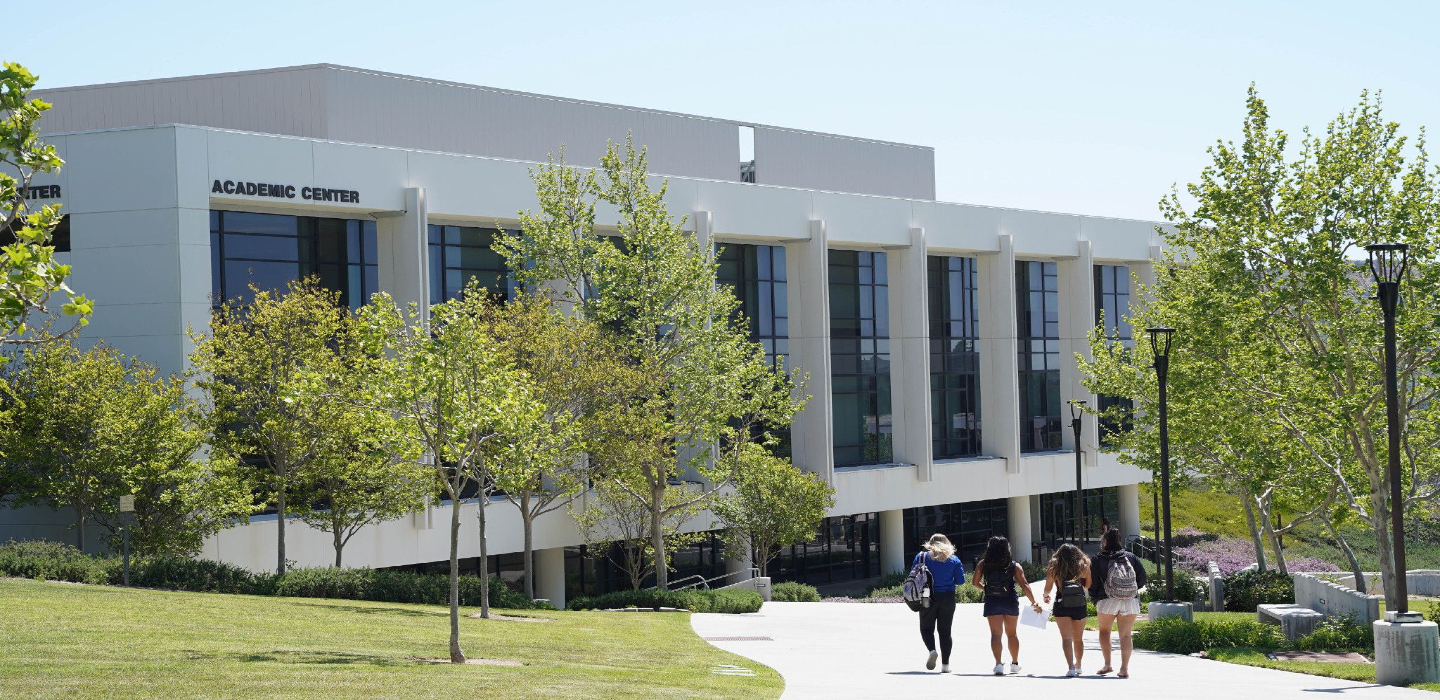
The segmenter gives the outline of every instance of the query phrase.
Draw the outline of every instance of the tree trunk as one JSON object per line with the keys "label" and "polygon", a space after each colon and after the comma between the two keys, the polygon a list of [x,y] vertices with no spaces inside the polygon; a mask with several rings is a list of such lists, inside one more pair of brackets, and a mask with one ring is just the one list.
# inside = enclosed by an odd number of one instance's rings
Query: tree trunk
{"label": "tree trunk", "polygon": [[1355,590],[1362,594],[1367,594],[1367,583],[1366,578],[1356,556],[1348,543],[1331,520],[1327,518],[1325,521],[1327,528],[1346,556],[1352,570],[1355,582]]}
{"label": "tree trunk", "polygon": [[1289,576],[1288,565],[1279,538],[1273,528],[1267,524],[1264,530],[1275,554],[1276,566],[1276,570],[1283,575]]}
{"label": "tree trunk", "polygon": [[662,509],[663,510],[665,483],[652,487],[651,516],[651,536],[657,590],[668,590],[668,567],[665,552]]}
{"label": "tree trunk", "polygon": [[286,510],[286,495],[285,480],[282,474],[278,473],[280,483],[277,488],[277,575],[284,575],[286,568],[285,528]]}
{"label": "tree trunk", "polygon": [[486,503],[488,499],[483,486],[484,482],[484,476],[482,470],[481,488],[478,494],[479,560],[479,573],[481,581],[481,618],[490,619],[490,586],[488,564],[488,554],[486,538]]}
{"label": "tree trunk", "polygon": [[85,521],[83,508],[76,507],[77,527],[77,546],[81,553],[84,553],[85,542],[84,529]]}
{"label": "tree trunk", "polygon": [[1383,480],[1372,479],[1371,507],[1368,521],[1377,540],[1377,552],[1380,564],[1382,583],[1387,609],[1398,609],[1399,603],[1395,583],[1396,571],[1393,559],[1393,549],[1389,531],[1390,514],[1388,508],[1388,490]]}
{"label": "tree trunk", "polygon": [[533,515],[530,509],[530,494],[527,490],[521,497],[521,509],[523,533],[523,564],[524,590],[527,598],[534,600],[535,596],[532,533]]}
{"label": "tree trunk", "polygon": [[460,514],[461,502],[458,497],[453,497],[452,506],[450,548],[450,593],[449,597],[450,609],[450,659],[452,663],[463,664],[466,660],[459,641],[459,583],[458,560],[458,542],[460,527]]}
{"label": "tree trunk", "polygon": [[1241,494],[1247,525],[1249,529],[1254,547],[1257,566],[1260,571],[1266,571],[1267,567],[1263,540],[1255,518],[1253,500],[1251,493],[1247,490]]}
{"label": "tree trunk", "polygon": [[344,545],[342,537],[342,528],[338,523],[334,523],[333,538],[335,557],[334,567],[338,569],[342,567],[342,553]]}

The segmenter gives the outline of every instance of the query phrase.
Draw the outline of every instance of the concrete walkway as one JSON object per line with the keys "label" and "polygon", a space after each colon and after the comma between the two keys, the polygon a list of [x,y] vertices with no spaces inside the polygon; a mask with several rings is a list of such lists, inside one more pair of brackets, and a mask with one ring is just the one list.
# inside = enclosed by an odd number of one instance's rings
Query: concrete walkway
{"label": "concrete walkway", "polygon": [[[1311,699],[1330,695],[1358,698],[1436,698],[1434,692],[1378,686],[1161,653],[1136,651],[1131,661],[1130,680],[1092,675],[1102,665],[1096,632],[1087,633],[1083,669],[1086,675],[1076,679],[1064,678],[1066,666],[1054,623],[1042,630],[1020,626],[1021,676],[994,677],[988,632],[978,604],[958,605],[954,628],[955,645],[949,676],[924,670],[926,652],[918,634],[917,615],[902,604],[818,603],[767,603],[759,613],[744,615],[698,614],[691,617],[694,630],[716,646],[772,667],[786,679],[785,699],[912,697],[1129,697],[1159,696],[1167,700]],[[1116,647],[1114,665],[1120,664]]]}

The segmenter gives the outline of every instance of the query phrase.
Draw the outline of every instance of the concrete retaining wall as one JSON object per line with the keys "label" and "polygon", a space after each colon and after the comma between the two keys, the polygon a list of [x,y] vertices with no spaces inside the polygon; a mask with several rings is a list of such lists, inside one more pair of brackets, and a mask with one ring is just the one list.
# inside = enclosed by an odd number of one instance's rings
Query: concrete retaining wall
{"label": "concrete retaining wall", "polygon": [[[1412,595],[1440,596],[1440,570],[1410,570],[1406,577],[1408,593]],[[1355,590],[1353,574],[1346,572],[1301,572],[1305,575],[1332,581],[1347,589]],[[1383,592],[1380,572],[1363,572],[1366,580],[1366,592]]]}
{"label": "concrete retaining wall", "polygon": [[1314,574],[1298,573],[1293,576],[1295,591],[1295,601],[1297,605],[1316,611],[1328,616],[1352,615],[1365,624],[1372,623],[1380,618],[1379,608],[1382,596],[1358,594],[1353,588],[1321,578]]}

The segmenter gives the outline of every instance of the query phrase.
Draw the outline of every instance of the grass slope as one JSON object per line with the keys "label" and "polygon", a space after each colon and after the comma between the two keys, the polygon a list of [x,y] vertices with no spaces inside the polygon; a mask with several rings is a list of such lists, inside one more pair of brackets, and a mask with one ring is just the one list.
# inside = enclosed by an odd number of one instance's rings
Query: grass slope
{"label": "grass slope", "polygon": [[[1341,663],[1302,661],[1274,661],[1269,659],[1266,654],[1252,649],[1238,648],[1209,650],[1208,654],[1212,659],[1232,663],[1369,683],[1375,683],[1375,665],[1370,663]],[[1440,682],[1431,684],[1416,684],[1407,687],[1440,693]]]}
{"label": "grass slope", "polygon": [[[1204,532],[1251,541],[1241,501],[1235,495],[1184,484],[1171,490],[1172,528],[1194,527]],[[1418,514],[1407,514],[1407,569],[1440,568],[1440,522],[1432,517]],[[1309,524],[1284,537],[1286,558],[1313,557],[1329,561],[1344,571],[1349,571],[1348,562],[1338,545],[1321,527]],[[1342,531],[1364,569],[1368,571],[1378,570],[1378,552],[1373,534],[1366,528],[1352,523],[1342,526]],[[1153,501],[1149,484],[1140,484],[1140,518],[1142,533],[1153,533]],[[1284,522],[1289,522],[1291,514],[1283,513]],[[1273,555],[1267,543],[1267,554]]]}
{"label": "grass slope", "polygon": [[[522,667],[433,664],[406,657],[447,657],[448,617],[445,608],[384,603],[169,592],[16,580],[0,581],[0,698],[427,698],[447,697],[538,698],[568,697],[775,698],[784,684],[775,671],[712,647],[692,632],[688,615],[527,611],[514,614],[552,618],[551,623],[462,619],[462,646],[470,657],[519,661]],[[722,663],[754,669],[756,677],[720,676],[711,671]]]}

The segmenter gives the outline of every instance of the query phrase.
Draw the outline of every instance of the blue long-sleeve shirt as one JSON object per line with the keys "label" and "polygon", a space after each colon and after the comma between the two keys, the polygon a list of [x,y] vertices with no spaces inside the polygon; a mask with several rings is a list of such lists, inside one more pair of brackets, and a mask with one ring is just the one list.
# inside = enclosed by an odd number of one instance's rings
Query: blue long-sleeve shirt
{"label": "blue long-sleeve shirt", "polygon": [[932,590],[936,593],[954,591],[957,587],[965,582],[965,573],[963,565],[959,558],[953,555],[947,560],[941,561],[929,556],[929,551],[922,551],[913,558],[911,569],[923,559],[932,576]]}

